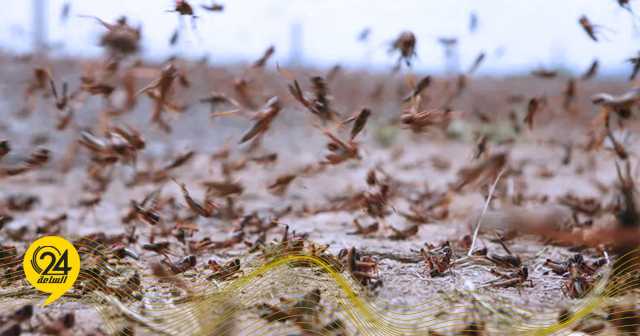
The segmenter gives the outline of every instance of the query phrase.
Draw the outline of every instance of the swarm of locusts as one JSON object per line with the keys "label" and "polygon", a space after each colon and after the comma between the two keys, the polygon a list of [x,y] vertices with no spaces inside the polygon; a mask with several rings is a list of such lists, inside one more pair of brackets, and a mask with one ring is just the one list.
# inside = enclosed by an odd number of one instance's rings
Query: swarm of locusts
{"label": "swarm of locusts", "polygon": [[[169,333],[170,321],[149,315],[160,296],[166,305],[188,304],[201,299],[202,288],[222,288],[242,279],[262,264],[287,256],[313,256],[347,279],[361,298],[380,304],[399,298],[416,306],[444,292],[450,305],[463,306],[464,325],[448,323],[446,310],[436,314],[445,327],[420,330],[414,334],[486,335],[499,330],[492,319],[501,310],[482,300],[482,294],[502,295],[515,302],[535,302],[554,309],[566,330],[583,334],[640,332],[640,251],[640,199],[637,194],[638,162],[636,136],[640,99],[640,87],[635,79],[640,67],[640,57],[629,54],[630,77],[604,83],[597,78],[601,62],[590,58],[584,73],[568,74],[553,68],[534,68],[523,87],[480,77],[477,71],[493,56],[481,50],[464,72],[445,77],[414,71],[413,66],[430,58],[417,52],[427,38],[406,30],[389,34],[389,69],[381,74],[352,72],[337,65],[328,70],[287,68],[276,45],[266,45],[263,53],[248,64],[222,67],[175,57],[153,64],[139,55],[148,33],[131,18],[121,17],[114,21],[78,14],[79,19],[91,19],[103,31],[97,42],[104,48],[104,58],[60,62],[41,55],[2,57],[1,63],[16,63],[20,77],[6,79],[20,90],[1,94],[17,106],[0,123],[0,302],[13,302],[0,310],[0,335],[107,335],[109,331],[68,305],[88,299],[111,308],[108,318],[120,320],[115,335]],[[275,334],[357,335],[350,321],[332,302],[338,295],[321,280],[299,288],[276,277],[255,301],[234,300],[242,309],[223,308],[230,316],[211,333],[217,335],[243,335],[244,320],[268,325]],[[82,256],[79,280],[54,310],[36,305],[42,295],[24,285],[21,275],[22,256],[30,242],[46,234],[71,238]],[[198,30],[208,18],[223,15],[232,3],[177,1],[173,7],[159,10],[178,18],[176,29],[166,42],[176,49],[185,29]],[[603,307],[575,320],[572,304],[590,295],[602,279],[607,280],[608,299]],[[582,15],[575,20],[593,43],[601,43],[612,32]],[[289,264],[301,279],[327,279],[317,265],[305,260]],[[472,12],[469,25],[470,39],[481,30],[481,17]],[[437,38],[434,42],[448,49],[465,40],[450,36]],[[377,32],[367,27],[353,41],[364,42]],[[73,3],[64,3],[62,20],[72,20]],[[479,295],[456,299],[456,294],[471,286]],[[618,5],[635,19],[631,1],[618,1]]]}

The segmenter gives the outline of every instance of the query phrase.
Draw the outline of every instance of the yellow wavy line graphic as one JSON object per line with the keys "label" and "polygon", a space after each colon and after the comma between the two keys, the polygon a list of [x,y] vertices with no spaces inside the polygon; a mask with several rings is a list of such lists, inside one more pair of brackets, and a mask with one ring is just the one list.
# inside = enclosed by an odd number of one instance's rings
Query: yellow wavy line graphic
{"label": "yellow wavy line graphic", "polygon": [[[321,257],[301,254],[280,256],[260,265],[247,274],[224,284],[193,283],[191,298],[181,303],[163,294],[161,286],[145,290],[145,315],[137,314],[132,306],[139,303],[125,287],[121,294],[123,300],[117,299],[109,288],[101,284],[99,277],[87,272],[82,273],[85,279],[93,280],[98,284],[96,291],[101,294],[76,299],[94,306],[101,315],[109,330],[117,332],[119,322],[114,320],[109,308],[115,306],[128,320],[136,320],[153,333],[171,335],[211,335],[224,332],[227,322],[242,311],[242,307],[252,307],[264,300],[265,291],[278,287],[277,281],[285,276],[290,281],[301,280],[301,272],[286,273],[302,262],[308,265],[304,268],[322,272],[312,277],[314,281],[338,288],[333,297],[339,309],[339,315],[349,322],[345,329],[351,328],[353,332],[363,335],[423,335],[433,329],[448,329],[467,326],[464,313],[456,312],[478,306],[480,291],[469,291],[463,292],[470,300],[461,304],[435,299],[413,306],[396,306],[397,311],[377,306],[363,297],[356,289],[356,285]],[[603,305],[609,295],[640,283],[637,279],[618,285],[609,283],[613,268],[608,266],[606,271],[590,292],[589,296],[573,309],[571,317],[561,323],[554,320],[558,312],[536,314],[501,303],[498,295],[490,294],[501,305],[493,310],[503,315],[504,321],[513,320],[509,329],[492,331],[499,333],[514,333],[536,335],[545,335],[569,331],[568,327],[578,322]],[[269,323],[261,318],[245,325],[242,333],[268,331]],[[626,258],[615,270],[624,273],[638,263],[640,247],[631,258]],[[507,313],[509,309],[536,318],[534,322],[526,318],[517,319]],[[105,250],[88,243],[84,248],[98,254]],[[18,278],[20,272],[7,272],[4,279]],[[446,319],[437,316],[442,308],[450,311]],[[102,271],[108,270],[108,266],[101,266]],[[231,302],[233,306],[225,308]],[[13,261],[4,264],[11,265]]]}

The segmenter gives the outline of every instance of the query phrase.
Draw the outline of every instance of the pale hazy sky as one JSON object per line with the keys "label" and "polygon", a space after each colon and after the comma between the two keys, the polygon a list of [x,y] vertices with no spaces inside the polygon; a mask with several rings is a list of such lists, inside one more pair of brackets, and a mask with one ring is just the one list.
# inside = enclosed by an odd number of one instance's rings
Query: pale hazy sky
{"label": "pale hazy sky", "polygon": [[[480,69],[482,73],[525,71],[534,67],[564,65],[580,72],[595,58],[599,58],[603,72],[627,72],[630,66],[624,61],[640,50],[640,33],[635,29],[632,15],[618,6],[615,0],[385,0],[217,0],[226,6],[223,13],[211,13],[200,10],[199,6],[210,0],[190,0],[200,15],[195,33],[188,24],[182,40],[174,49],[169,46],[168,40],[178,23],[177,15],[165,11],[173,6],[173,0],[71,0],[71,15],[65,25],[61,23],[59,14],[65,0],[48,0],[49,42],[63,46],[57,53],[93,56],[102,53],[96,42],[103,28],[91,20],[77,15],[96,15],[110,22],[125,13],[133,24],[142,24],[144,55],[158,60],[173,54],[199,58],[207,54],[213,62],[253,61],[272,43],[276,48],[275,59],[283,63],[289,58],[291,27],[295,22],[302,25],[304,60],[310,64],[329,66],[338,63],[348,66],[363,66],[390,67],[395,59],[387,53],[388,43],[402,30],[412,30],[418,38],[418,59],[414,65],[420,70],[438,72],[443,70],[444,62],[443,52],[436,39],[442,36],[454,36],[460,39],[460,65],[465,70],[480,51],[487,51],[486,63]],[[29,49],[32,27],[31,0],[6,1],[0,14],[0,48],[21,52]],[[576,22],[583,13],[593,22],[604,26],[599,44],[591,41]],[[475,34],[468,33],[470,12],[477,12],[479,27]],[[365,27],[371,27],[369,43],[356,42],[357,34]],[[640,13],[640,0],[631,0],[633,8]]]}

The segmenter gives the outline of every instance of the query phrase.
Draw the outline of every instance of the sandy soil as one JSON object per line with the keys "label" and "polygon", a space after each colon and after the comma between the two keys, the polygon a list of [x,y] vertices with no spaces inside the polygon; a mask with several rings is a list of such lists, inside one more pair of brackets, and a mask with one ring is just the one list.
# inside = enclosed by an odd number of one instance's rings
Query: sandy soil
{"label": "sandy soil", "polygon": [[[494,240],[496,229],[507,227],[509,220],[499,215],[514,205],[509,201],[518,191],[527,198],[517,209],[557,204],[559,198],[569,193],[585,197],[596,197],[604,203],[614,200],[613,189],[603,194],[601,185],[612,187],[616,181],[614,152],[607,150],[587,152],[575,147],[569,163],[562,163],[566,153],[562,144],[570,143],[577,147],[586,141],[587,120],[598,111],[589,103],[589,95],[598,91],[621,92],[626,83],[601,81],[581,83],[577,107],[580,117],[568,118],[557,104],[537,116],[535,129],[514,133],[506,115],[514,109],[522,121],[524,104],[506,104],[506,96],[520,94],[529,97],[546,93],[554,103],[564,84],[564,79],[507,78],[474,79],[454,107],[467,115],[453,122],[446,133],[438,130],[418,135],[389,122],[402,111],[397,98],[408,92],[400,76],[342,72],[330,85],[335,105],[345,116],[367,104],[375,113],[359,139],[362,158],[294,179],[283,195],[273,195],[267,188],[277,177],[319,162],[326,153],[326,141],[316,119],[286,94],[286,80],[274,73],[251,73],[257,102],[276,94],[282,98],[284,109],[264,138],[262,146],[247,155],[247,146],[235,144],[252,121],[242,116],[209,118],[209,107],[196,101],[212,89],[232,94],[230,82],[243,68],[215,69],[189,63],[187,73],[194,84],[179,97],[190,104],[186,112],[171,121],[174,130],[168,136],[149,123],[151,103],[143,96],[132,113],[113,119],[112,123],[126,123],[140,130],[148,144],[139,157],[139,167],[165,162],[189,149],[197,153],[189,163],[173,171],[171,175],[187,185],[196,200],[204,198],[203,181],[222,180],[221,161],[210,157],[228,143],[232,161],[277,152],[277,162],[266,165],[250,162],[232,175],[233,181],[244,185],[244,192],[233,199],[243,215],[254,213],[266,220],[290,206],[292,210],[278,218],[279,224],[267,233],[268,240],[281,239],[285,224],[297,233],[305,233],[312,242],[329,245],[329,252],[337,255],[341,249],[353,247],[377,260],[382,287],[362,297],[379,310],[390,309],[386,316],[415,310],[411,307],[430,301],[435,319],[428,323],[415,320],[415,331],[430,329],[450,333],[479,318],[495,333],[508,333],[521,323],[551,322],[562,308],[571,309],[582,301],[568,298],[561,289],[566,280],[543,265],[547,259],[566,260],[576,253],[577,249],[549,244],[537,236],[519,236],[506,243],[528,268],[530,284],[508,288],[482,287],[494,279],[491,262],[473,262],[455,265],[441,277],[431,277],[419,249],[450,240],[457,260],[467,253],[459,242],[473,231],[471,227],[484,202],[487,184],[454,193],[446,217],[420,224],[416,234],[403,240],[391,240],[392,228],[403,229],[415,225],[400,214],[410,210],[405,196],[429,191],[442,192],[458,180],[459,169],[474,164],[475,132],[484,132],[490,136],[487,154],[509,152],[508,166],[513,170],[501,180],[483,226],[477,247],[496,253],[505,253]],[[149,280],[141,285],[150,297],[163,292],[148,272],[148,266],[162,257],[141,247],[149,241],[152,228],[145,223],[125,224],[121,221],[132,200],[140,200],[159,185],[143,184],[130,188],[126,184],[133,167],[115,164],[112,181],[97,205],[89,210],[78,205],[88,194],[84,189],[89,152],[80,147],[68,173],[61,172],[65,154],[84,128],[95,125],[102,101],[95,96],[76,112],[73,126],[64,131],[55,131],[55,112],[51,102],[40,99],[34,112],[27,118],[15,116],[23,104],[22,91],[34,62],[19,62],[4,56],[0,70],[0,116],[0,138],[10,141],[13,149],[0,163],[7,165],[18,163],[37,145],[51,149],[52,159],[42,170],[1,180],[0,203],[17,194],[34,195],[39,202],[29,211],[12,211],[13,220],[0,229],[0,243],[24,250],[46,218],[66,213],[58,234],[70,238],[101,232],[111,236],[125,233],[135,224],[138,242],[130,246],[141,258],[118,267],[122,276],[136,266]],[[344,310],[336,306],[342,294],[327,277],[308,269],[284,269],[262,279],[233,300],[236,308],[236,329],[241,334],[281,334],[298,330],[289,322],[283,324],[261,321],[255,308],[258,302],[277,303],[280,297],[297,297],[315,286],[323,289],[323,320],[329,321],[334,315],[348,321]],[[392,197],[390,215],[383,220],[387,227],[367,237],[353,234],[355,218],[367,224],[373,221],[362,210],[311,212],[335,204],[334,198],[368,190],[366,174],[375,167],[380,177],[388,176],[402,197]],[[75,335],[121,328],[124,313],[106,301],[74,300],[68,299],[43,310],[58,316],[62,310],[76,312]],[[196,268],[180,275],[195,284],[210,286],[203,277],[211,273],[206,262],[212,259],[223,262],[239,256],[245,275],[259,264],[255,253],[249,254],[244,243],[198,255]],[[191,241],[208,237],[217,242],[226,239],[237,225],[239,218],[194,218],[198,229]],[[43,296],[12,293],[19,282],[3,287],[1,315],[25,304],[39,302]],[[75,88],[81,71],[78,62],[62,60],[51,63],[57,81],[67,80]],[[163,198],[174,198],[180,214],[189,213],[178,185],[168,180],[160,189]],[[156,239],[171,241],[174,261],[187,254],[175,238],[158,235]],[[382,81],[386,82],[383,98],[374,102],[368,98],[373,85]],[[516,307],[511,321],[503,321],[489,308]],[[604,257],[600,250],[589,248],[580,250],[588,262]],[[496,119],[492,124],[482,124],[472,113],[480,110]],[[140,323],[128,321],[138,334],[155,334]],[[132,312],[144,310],[142,301],[125,304]],[[428,93],[436,98],[447,79],[438,79],[438,86]],[[295,74],[307,86],[306,75],[315,71],[301,70]],[[113,326],[98,326],[105,316],[115,322]],[[633,135],[626,144],[631,153],[636,147]],[[356,326],[347,322],[347,333],[356,334]],[[159,226],[170,228],[176,224],[165,219]],[[475,288],[478,298],[462,294]],[[245,241],[255,241],[257,235],[246,234]],[[26,228],[21,240],[13,233]],[[345,271],[344,276],[359,288]],[[251,331],[257,322],[262,328]],[[462,319],[455,323],[452,314]],[[636,125],[626,125],[632,132]]]}

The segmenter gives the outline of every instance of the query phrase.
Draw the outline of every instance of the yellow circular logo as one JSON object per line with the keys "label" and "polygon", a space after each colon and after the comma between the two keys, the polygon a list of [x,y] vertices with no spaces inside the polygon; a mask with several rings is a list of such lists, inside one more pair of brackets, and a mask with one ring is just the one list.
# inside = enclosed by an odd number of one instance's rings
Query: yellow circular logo
{"label": "yellow circular logo", "polygon": [[70,242],[63,238],[58,236],[46,236],[37,240],[31,244],[24,255],[23,266],[26,279],[36,288],[41,291],[52,294],[44,302],[43,306],[50,304],[59,298],[72,287],[78,276],[80,269],[80,257],[75,247]]}

